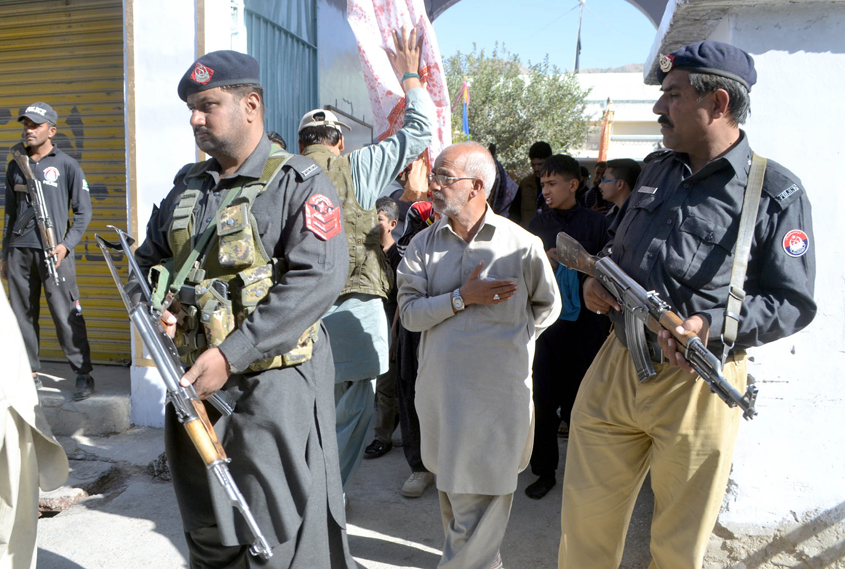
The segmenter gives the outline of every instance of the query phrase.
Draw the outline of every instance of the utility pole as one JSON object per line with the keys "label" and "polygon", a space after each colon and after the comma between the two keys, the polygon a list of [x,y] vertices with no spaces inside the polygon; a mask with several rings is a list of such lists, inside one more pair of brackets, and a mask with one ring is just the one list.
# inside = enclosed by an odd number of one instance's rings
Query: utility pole
{"label": "utility pole", "polygon": [[581,34],[581,26],[583,14],[583,8],[587,0],[580,0],[579,21],[576,49],[575,64],[574,69],[575,73],[579,73],[579,63],[581,48],[581,42],[580,38]]}

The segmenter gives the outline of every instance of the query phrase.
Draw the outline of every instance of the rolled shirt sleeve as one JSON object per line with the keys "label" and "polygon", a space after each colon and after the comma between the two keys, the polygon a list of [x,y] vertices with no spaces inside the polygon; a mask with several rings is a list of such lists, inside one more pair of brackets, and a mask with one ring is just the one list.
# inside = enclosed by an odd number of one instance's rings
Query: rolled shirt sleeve
{"label": "rolled shirt sleeve", "polygon": [[403,126],[397,133],[376,144],[355,151],[350,154],[350,162],[355,193],[359,203],[364,209],[372,209],[381,193],[400,173],[428,147],[431,142],[435,112],[434,105],[428,92],[421,87],[407,91]]}

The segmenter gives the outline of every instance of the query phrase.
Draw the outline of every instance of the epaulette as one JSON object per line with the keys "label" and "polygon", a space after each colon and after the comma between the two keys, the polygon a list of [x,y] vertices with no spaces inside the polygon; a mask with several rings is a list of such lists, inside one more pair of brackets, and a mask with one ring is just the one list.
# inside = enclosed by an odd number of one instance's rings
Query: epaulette
{"label": "epaulette", "polygon": [[805,192],[800,181],[796,176],[779,164],[769,159],[767,166],[763,187],[763,192],[771,198],[783,210],[791,204],[799,199]]}
{"label": "epaulette", "polygon": [[651,153],[646,156],[642,161],[646,164],[656,159],[665,157],[669,155],[673,151],[665,149],[661,149],[663,150],[658,150]]}
{"label": "epaulette", "polygon": [[173,184],[176,185],[180,179],[184,178],[194,165],[194,163],[188,163],[181,168],[174,177]]}
{"label": "epaulette", "polygon": [[293,155],[287,161],[284,166],[284,168],[293,169],[298,175],[300,181],[304,181],[314,176],[323,171],[321,167],[315,163],[312,159],[299,155]]}

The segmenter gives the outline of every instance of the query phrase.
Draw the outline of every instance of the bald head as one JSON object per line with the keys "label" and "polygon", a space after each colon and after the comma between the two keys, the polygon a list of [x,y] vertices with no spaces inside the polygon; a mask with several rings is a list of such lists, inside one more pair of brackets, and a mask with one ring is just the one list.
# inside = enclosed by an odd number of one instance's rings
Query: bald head
{"label": "bald head", "polygon": [[493,158],[487,148],[477,142],[468,141],[454,144],[446,148],[440,155],[447,154],[456,167],[462,170],[462,176],[470,177],[479,179],[483,184],[485,199],[489,196],[495,182],[496,172],[496,166]]}

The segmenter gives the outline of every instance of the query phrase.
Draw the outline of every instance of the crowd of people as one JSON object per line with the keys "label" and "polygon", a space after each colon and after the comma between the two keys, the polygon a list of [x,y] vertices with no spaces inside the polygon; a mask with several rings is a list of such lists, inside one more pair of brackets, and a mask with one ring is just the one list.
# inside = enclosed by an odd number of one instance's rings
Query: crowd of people
{"label": "crowd of people", "polygon": [[[376,459],[391,451],[397,426],[410,471],[400,493],[414,499],[436,486],[444,532],[440,569],[497,569],[508,559],[501,549],[520,472],[529,466],[537,479],[524,490],[530,499],[542,499],[555,485],[560,435],[568,438],[563,494],[559,568],[618,568],[633,502],[647,472],[651,472],[655,501],[651,550],[656,568],[699,569],[727,483],[740,415],[709,392],[667,330],[646,336],[656,377],[641,383],[630,357],[620,303],[597,281],[558,262],[556,238],[565,231],[592,255],[608,256],[641,285],[655,292],[686,320],[674,333],[698,335],[721,360],[727,380],[742,392],[746,383],[745,350],[803,329],[814,317],[812,228],[809,201],[797,177],[771,160],[760,177],[748,171],[757,160],[741,127],[756,74],[751,56],[733,46],[709,41],[686,46],[660,60],[662,94],[654,108],[667,147],[644,160],[616,159],[597,163],[593,176],[574,158],[536,141],[527,158],[533,172],[516,183],[495,158],[495,150],[470,141],[452,145],[427,163],[435,110],[420,80],[417,32],[397,29],[390,59],[406,95],[402,129],[379,143],[345,154],[344,124],[333,112],[318,108],[305,113],[298,128],[298,154],[287,153],[284,142],[265,132],[259,66],[254,57],[231,51],[209,52],[190,65],[178,85],[178,95],[188,106],[197,146],[211,158],[178,171],[173,188],[149,218],[145,240],[134,254],[142,270],[173,295],[162,310],[162,322],[189,367],[181,382],[205,398],[222,389],[236,402],[232,416],[208,412],[230,461],[231,470],[273,552],[268,561],[250,556],[251,533],[221,492],[168,404],[165,431],[166,451],[193,567],[355,568],[346,540],[346,491],[363,458]],[[42,282],[51,296],[34,221],[15,222],[28,214],[23,175],[9,163],[2,268],[25,339],[32,373],[37,372],[37,302]],[[30,162],[43,183],[60,179],[53,208],[74,209],[73,223],[62,227],[63,249],[56,252],[69,290],[72,286],[72,249],[91,216],[87,188],[78,165],[51,166],[64,158],[50,143],[57,115],[38,102],[21,114]],[[68,303],[77,299],[50,300],[51,313],[69,332],[58,336],[79,379],[80,399],[94,389],[84,344],[84,322]],[[746,264],[731,254],[743,239],[751,249]],[[745,193],[756,194],[759,205],[743,205]],[[739,230],[742,217],[750,219],[751,231]]]}

